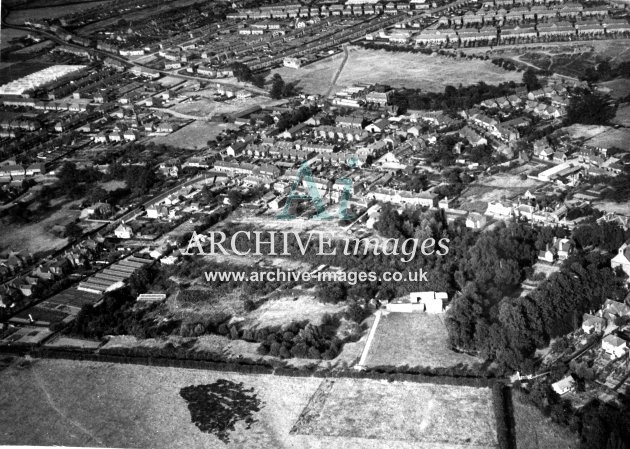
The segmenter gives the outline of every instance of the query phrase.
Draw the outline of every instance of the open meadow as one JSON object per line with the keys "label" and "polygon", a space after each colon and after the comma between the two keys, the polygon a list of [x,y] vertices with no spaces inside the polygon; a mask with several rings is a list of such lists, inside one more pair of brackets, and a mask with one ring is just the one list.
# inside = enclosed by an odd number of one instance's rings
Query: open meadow
{"label": "open meadow", "polygon": [[400,382],[342,379],[332,382],[318,378],[263,375],[256,376],[226,372],[61,360],[35,359],[31,361],[17,360],[0,372],[0,402],[4,405],[0,417],[0,444],[90,446],[149,448],[290,448],[401,449],[496,448],[495,418],[489,389]]}
{"label": "open meadow", "polygon": [[[368,439],[389,439],[422,443],[444,444],[453,447],[460,445],[468,447],[492,447],[497,441],[490,389],[483,388],[406,383],[390,383],[386,381],[359,381],[347,379],[324,380],[293,428],[292,433],[321,436],[350,437],[360,437]],[[371,409],[371,404],[379,404],[379,408]]]}
{"label": "open meadow", "polygon": [[470,365],[481,362],[481,360],[463,353],[455,352],[449,348],[447,330],[444,324],[442,314],[384,312],[380,320],[365,363],[366,367],[388,366],[429,367],[433,368],[446,367],[452,367],[459,364]]}
{"label": "open meadow", "polygon": [[[446,85],[458,86],[459,84],[468,85],[482,81],[488,84],[497,84],[504,81],[521,81],[522,73],[506,71],[488,61],[445,58],[420,54],[387,52],[383,50],[373,50],[353,48],[349,50],[349,57],[336,83],[336,90],[357,82],[368,83],[381,83],[396,87],[419,88],[426,91],[443,91]],[[307,94],[322,94],[326,93],[343,56],[338,55],[299,69],[281,69],[277,71],[287,81],[299,81],[298,85]]]}

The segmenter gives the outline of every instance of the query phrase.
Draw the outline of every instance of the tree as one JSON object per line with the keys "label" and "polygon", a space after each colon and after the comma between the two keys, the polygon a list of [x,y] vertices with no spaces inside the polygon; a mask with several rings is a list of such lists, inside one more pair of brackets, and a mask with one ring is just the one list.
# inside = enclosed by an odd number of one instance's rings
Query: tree
{"label": "tree", "polygon": [[536,90],[541,88],[541,85],[536,74],[536,71],[532,68],[528,68],[523,74],[523,81],[528,91]]}
{"label": "tree", "polygon": [[285,82],[279,74],[274,74],[272,80],[272,84],[271,88],[270,93],[271,98],[276,99],[280,99],[284,96]]}
{"label": "tree", "polygon": [[73,241],[79,239],[82,235],[83,234],[83,230],[75,221],[68,223],[65,228],[65,235]]}
{"label": "tree", "polygon": [[567,111],[567,124],[572,124],[577,123],[591,125],[605,125],[614,117],[616,112],[614,107],[609,98],[590,92],[584,92],[580,95],[577,95],[571,98]]}

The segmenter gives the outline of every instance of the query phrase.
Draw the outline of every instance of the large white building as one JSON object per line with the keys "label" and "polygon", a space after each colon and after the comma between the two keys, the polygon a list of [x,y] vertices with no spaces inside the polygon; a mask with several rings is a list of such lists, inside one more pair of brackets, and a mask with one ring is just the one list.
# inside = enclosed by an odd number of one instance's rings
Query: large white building
{"label": "large white building", "polygon": [[52,82],[59,80],[73,73],[83,70],[87,66],[81,65],[54,65],[8,83],[0,86],[0,95],[21,95]]}

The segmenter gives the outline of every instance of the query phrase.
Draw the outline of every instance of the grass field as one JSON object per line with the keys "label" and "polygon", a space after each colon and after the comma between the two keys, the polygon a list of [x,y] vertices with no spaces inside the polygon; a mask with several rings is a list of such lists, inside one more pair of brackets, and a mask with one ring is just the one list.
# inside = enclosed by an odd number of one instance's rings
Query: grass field
{"label": "grass field", "polygon": [[330,57],[298,69],[284,67],[274,70],[274,73],[280,74],[285,81],[299,81],[298,85],[305,93],[314,94],[325,94],[331,86],[333,79],[335,73],[339,67],[343,58],[343,54],[339,53]]}
{"label": "grass field", "polygon": [[25,251],[33,254],[46,251],[53,250],[63,247],[67,242],[67,238],[58,238],[51,232],[54,225],[65,225],[74,218],[78,218],[79,211],[69,210],[65,205],[41,221],[24,225],[16,224],[7,224],[4,220],[0,219],[0,225],[2,225],[2,230],[0,230],[0,253],[8,250]]}
{"label": "grass field", "polygon": [[620,106],[617,110],[615,118],[612,121],[613,123],[621,125],[625,127],[630,127],[630,104],[620,105]]}
{"label": "grass field", "polygon": [[568,127],[561,128],[563,129],[561,130],[567,132],[570,138],[575,139],[590,139],[611,129],[610,127],[598,125],[589,125],[575,124]]}
{"label": "grass field", "polygon": [[[474,60],[457,60],[435,56],[407,53],[389,53],[382,50],[349,49],[349,57],[336,84],[338,89],[358,82],[383,83],[396,87],[419,88],[428,91],[442,91],[446,85],[458,86],[459,84],[468,85],[483,81],[488,84],[497,84],[503,81],[521,81],[522,74],[501,69],[488,61]],[[278,71],[286,81],[300,81],[299,85],[305,93],[324,94],[330,86],[330,82],[343,57],[339,55],[299,69],[282,69]]]}
{"label": "grass field", "polygon": [[220,124],[214,122],[194,121],[189,124],[174,132],[166,136],[153,137],[152,142],[169,146],[190,150],[196,150],[206,148],[208,140],[214,140],[223,130],[227,129],[228,125]]}
{"label": "grass field", "polygon": [[456,353],[449,348],[447,330],[443,322],[443,315],[439,314],[411,313],[399,313],[394,312],[383,314],[379,323],[365,363],[367,367],[382,366],[436,367],[450,367],[460,364],[470,365],[481,362],[477,358],[461,353]]}
{"label": "grass field", "polygon": [[[0,403],[4,404],[0,418],[0,444],[128,447],[139,448],[290,448],[399,449],[496,448],[493,414],[489,389],[347,379],[336,381],[327,393],[325,404],[310,399],[320,386],[322,379],[262,375],[256,376],[210,371],[58,360],[35,359],[31,362],[14,363],[0,373]],[[180,395],[180,389],[194,385],[207,385],[222,380],[241,384],[260,400],[260,410],[253,415],[254,421],[249,429],[240,421],[230,433],[228,446],[213,434],[200,431],[192,422],[187,403]],[[308,427],[300,426],[300,433],[290,433],[304,409],[310,411]],[[314,406],[323,407],[321,415]]]}
{"label": "grass field", "polygon": [[470,184],[462,194],[460,200],[463,205],[481,201],[486,202],[497,201],[504,197],[509,198],[524,194],[527,190],[531,191],[543,185],[543,183],[529,178],[525,180],[521,179],[518,175],[507,173],[501,173],[490,176],[486,176]]}
{"label": "grass field", "polygon": [[11,46],[11,40],[15,38],[24,37],[28,35],[28,33],[22,30],[8,29],[6,28],[1,30],[0,35],[1,36],[0,49],[4,49]]}
{"label": "grass field", "polygon": [[296,297],[281,297],[277,299],[271,299],[267,301],[260,307],[249,314],[246,319],[249,326],[254,328],[259,327],[278,326],[297,321],[307,320],[315,324],[319,324],[323,315],[327,313],[334,314],[343,310],[346,306],[323,303],[317,300],[313,296],[306,294],[301,294]]}
{"label": "grass field", "polygon": [[536,449],[540,448],[551,449],[575,449],[580,447],[576,437],[567,430],[553,423],[541,413],[538,409],[531,405],[522,402],[519,398],[518,394],[514,394],[513,399],[516,440],[518,449]]}
{"label": "grass field", "polygon": [[618,203],[610,201],[596,201],[595,201],[592,206],[607,213],[611,212],[623,215],[630,215],[630,203],[626,202],[622,202]]}
{"label": "grass field", "polygon": [[628,148],[628,143],[630,143],[630,130],[626,129],[615,129],[609,128],[604,132],[586,141],[585,144],[598,148],[609,148],[614,147],[625,150]]}
{"label": "grass field", "polygon": [[72,5],[64,5],[63,7],[48,5],[50,7],[42,7],[27,9],[11,10],[7,17],[7,23],[21,25],[25,19],[52,19],[60,17],[80,11],[109,3],[109,1],[94,1],[92,2],[79,3]]}
{"label": "grass field", "polygon": [[[379,381],[357,381],[349,379],[324,380],[291,432],[298,434],[343,437],[360,437],[370,439],[390,439],[394,440],[444,444],[449,446],[464,445],[468,447],[492,447],[496,442],[496,432],[494,428],[494,416],[489,389],[456,386],[446,386]],[[380,404],[377,409],[369,409],[366,404]]]}
{"label": "grass field", "polygon": [[630,80],[621,78],[609,81],[600,83],[599,82],[598,87],[610,90],[610,94],[612,98],[617,99],[627,97],[630,93]]}

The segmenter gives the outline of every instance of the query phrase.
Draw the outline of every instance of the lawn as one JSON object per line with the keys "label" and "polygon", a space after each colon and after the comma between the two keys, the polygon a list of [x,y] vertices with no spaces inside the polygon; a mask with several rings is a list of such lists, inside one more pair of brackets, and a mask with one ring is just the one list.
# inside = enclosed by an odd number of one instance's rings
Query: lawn
{"label": "lawn", "polygon": [[324,380],[293,428],[291,433],[318,436],[330,436],[348,438],[384,439],[422,443],[444,444],[449,446],[462,445],[469,447],[494,447],[497,441],[490,389],[482,388],[379,381],[359,381],[351,379]]}
{"label": "lawn", "polygon": [[[488,61],[476,60],[462,60],[419,54],[386,52],[382,50],[371,50],[354,48],[349,51],[349,57],[336,83],[337,89],[352,85],[357,82],[370,83],[384,83],[394,87],[419,88],[426,91],[442,91],[446,85],[458,86],[459,84],[468,85],[483,81],[488,84],[497,84],[504,81],[521,81],[522,73],[506,71]],[[305,93],[324,94],[328,89],[333,76],[339,66],[342,54],[298,69],[281,69],[277,71],[287,81],[300,81],[299,85]]]}
{"label": "lawn", "polygon": [[559,426],[546,417],[535,407],[520,400],[519,396],[515,392],[513,400],[516,440],[518,449],[536,449],[540,448],[551,449],[574,449],[580,447],[577,438],[566,429]]}
{"label": "lawn", "polygon": [[365,363],[366,367],[388,366],[431,367],[450,367],[460,364],[472,365],[481,361],[477,358],[461,353],[454,352],[449,348],[447,330],[444,324],[442,314],[385,312],[382,316],[378,326]]}
{"label": "lawn", "polygon": [[207,142],[216,138],[226,127],[226,125],[213,122],[199,121],[194,121],[189,124],[174,132],[166,136],[160,136],[152,138],[152,142],[169,146],[190,150],[196,150],[205,148],[208,146]]}
{"label": "lawn", "polygon": [[[4,404],[0,418],[0,444],[128,447],[141,448],[277,448],[284,447],[323,449],[453,448],[457,443],[469,448],[496,448],[496,435],[489,389],[423,384],[341,379],[329,387],[326,382],[320,391],[327,390],[325,404],[310,399],[322,384],[322,379],[263,375],[254,376],[212,371],[60,360],[35,359],[13,364],[0,372],[0,403]],[[191,421],[190,401],[184,398],[183,388],[204,385],[210,387],[227,382],[256,400],[258,408],[248,429],[244,420],[236,421],[233,430],[227,432],[229,444],[223,443],[215,433],[203,431]],[[295,432],[290,432],[305,408],[310,419]],[[200,405],[217,407],[222,404],[209,395]],[[223,404],[232,404],[228,398]]]}

